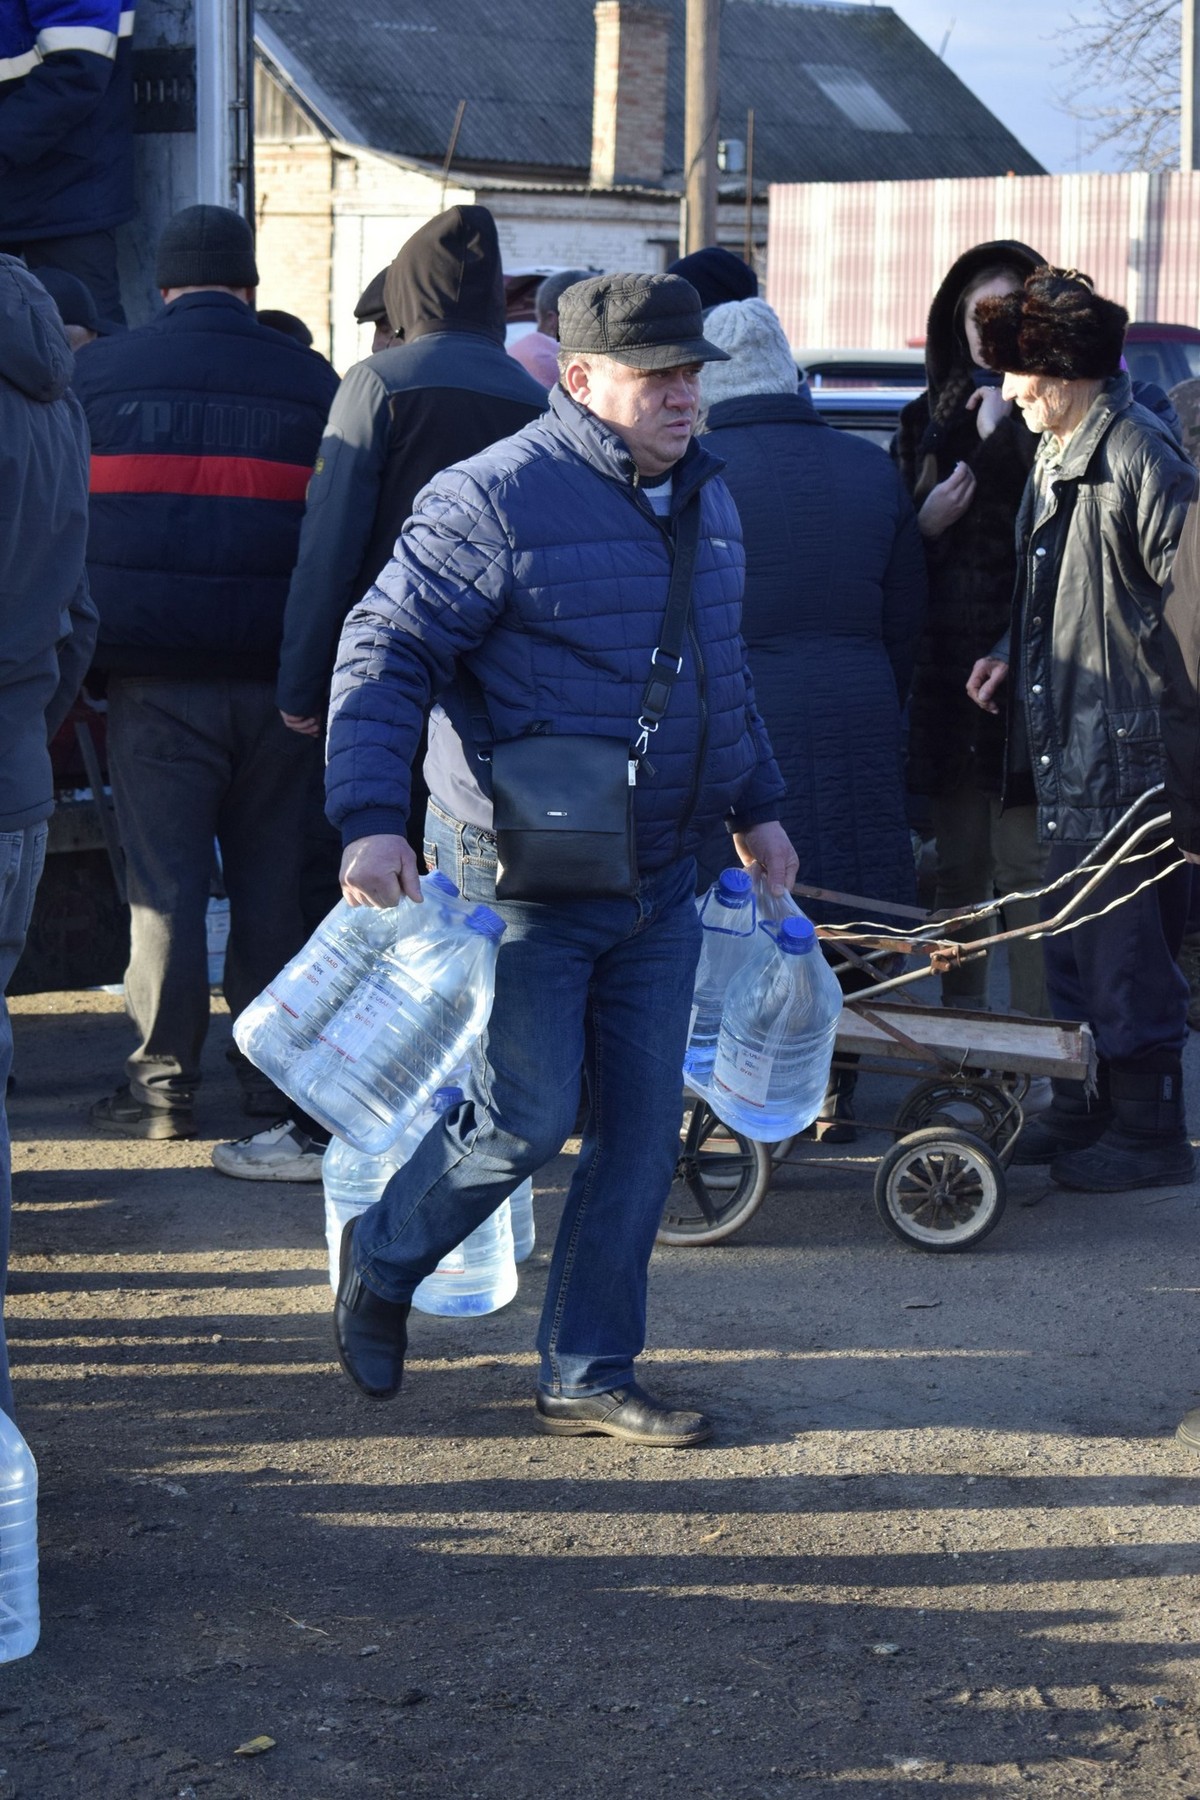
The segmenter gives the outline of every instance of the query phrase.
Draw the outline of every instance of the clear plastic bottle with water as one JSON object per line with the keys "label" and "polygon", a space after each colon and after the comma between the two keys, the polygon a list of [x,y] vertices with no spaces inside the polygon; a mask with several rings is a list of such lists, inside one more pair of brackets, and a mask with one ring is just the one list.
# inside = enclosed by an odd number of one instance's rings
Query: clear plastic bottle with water
{"label": "clear plastic bottle with water", "polygon": [[770,949],[756,929],[757,910],[750,873],[742,868],[725,869],[700,902],[698,909],[704,934],[697,969],[688,1039],[684,1062],[684,1077],[688,1085],[704,1091],[711,1080],[725,999],[732,980],[752,962],[762,961]]}
{"label": "clear plastic bottle with water", "polygon": [[34,1459],[15,1423],[0,1410],[0,1665],[30,1654],[38,1642],[40,1627],[38,1584],[37,1513],[37,1472]]}
{"label": "clear plastic bottle with water", "polygon": [[417,1286],[412,1301],[414,1308],[440,1316],[477,1316],[498,1310],[514,1298],[518,1285],[510,1202],[506,1198],[498,1209],[441,1260],[436,1269]]}
{"label": "clear plastic bottle with water", "polygon": [[331,1288],[336,1294],[340,1269],[341,1238],[346,1223],[380,1199],[389,1180],[404,1164],[440,1116],[463,1100],[462,1090],[454,1085],[438,1089],[395,1145],[382,1154],[366,1154],[336,1136],[332,1139],[322,1160],[322,1176],[325,1204],[325,1218]]}
{"label": "clear plastic bottle with water", "polygon": [[486,1025],[493,999],[496,953],[505,923],[489,907],[478,905],[446,922],[433,912],[420,930],[410,931],[394,949],[380,953],[371,970],[324,1027],[316,1044],[292,1070],[288,1091],[315,1118],[360,1150],[378,1154],[393,1145],[455,1068]]}
{"label": "clear plastic bottle with water", "polygon": [[351,907],[344,899],[332,910],[300,952],[234,1022],[234,1038],[244,1054],[294,1100],[299,1098],[293,1082],[300,1062],[317,1041],[320,1032],[373,968],[382,952],[399,944],[407,935],[430,927],[429,907],[444,924],[470,910],[446,875],[436,872],[420,881],[425,903],[419,906],[404,899],[394,908]]}
{"label": "clear plastic bottle with water", "polygon": [[531,1178],[527,1178],[509,1195],[508,1204],[510,1208],[515,1260],[520,1264],[531,1255],[536,1243],[536,1231],[533,1207],[533,1186]]}
{"label": "clear plastic bottle with water", "polygon": [[811,922],[801,914],[781,921],[772,954],[734,978],[727,995],[708,1098],[720,1118],[733,1129],[756,1141],[777,1142],[805,1129],[818,1114],[827,1086],[842,1000],[840,987],[821,951]]}

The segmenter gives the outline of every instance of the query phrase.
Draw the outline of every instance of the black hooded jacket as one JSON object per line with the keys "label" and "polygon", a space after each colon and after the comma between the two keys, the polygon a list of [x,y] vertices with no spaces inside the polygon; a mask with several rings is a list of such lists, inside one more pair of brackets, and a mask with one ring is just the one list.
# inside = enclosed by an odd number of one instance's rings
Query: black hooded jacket
{"label": "black hooded jacket", "polygon": [[0,534],[0,833],[16,832],[51,815],[54,790],[48,743],[72,704],[88,665],[96,636],[97,616],[89,596],[85,568],[88,509],[88,433],[81,407],[70,389],[74,361],[54,304],[35,277],[16,259],[0,254],[0,492],[3,496],[4,529]]}
{"label": "black hooded jacket", "polygon": [[985,269],[1007,265],[1024,277],[1044,261],[1030,246],[1002,239],[976,246],[954,262],[930,308],[926,343],[927,391],[904,407],[894,449],[900,470],[918,508],[934,484],[946,479],[960,460],[971,468],[978,487],[967,512],[938,538],[925,540],[929,580],[929,606],[915,666],[911,699],[908,784],[913,792],[938,796],[966,783],[999,794],[1004,774],[1004,717],[985,713],[968,698],[964,687],[974,662],[991,651],[1008,626],[1016,575],[1015,520],[1039,441],[1014,408],[986,440],[979,436],[975,413],[966,404],[975,387],[959,313],[963,293]]}
{"label": "black hooded jacket", "polygon": [[283,712],[319,718],[326,710],[335,650],[344,618],[386,565],[419,492],[434,475],[522,428],[545,409],[546,393],[505,351],[505,308],[502,269],[495,223],[486,207],[459,205],[431,220],[406,242],[386,274],[384,294],[389,321],[404,341],[354,366],[339,386],[309,489],[299,555],[288,596],[277,698]]}

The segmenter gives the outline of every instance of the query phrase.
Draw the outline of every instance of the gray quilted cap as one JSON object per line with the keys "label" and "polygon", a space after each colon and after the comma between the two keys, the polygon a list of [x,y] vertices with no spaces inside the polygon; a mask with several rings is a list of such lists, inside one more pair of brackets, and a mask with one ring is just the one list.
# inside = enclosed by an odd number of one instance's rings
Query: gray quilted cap
{"label": "gray quilted cap", "polygon": [[637,369],[658,370],[696,363],[730,360],[726,352],[704,338],[701,300],[695,288],[686,279],[673,275],[607,274],[581,281],[566,289],[558,300],[559,350],[585,355],[606,356]]}

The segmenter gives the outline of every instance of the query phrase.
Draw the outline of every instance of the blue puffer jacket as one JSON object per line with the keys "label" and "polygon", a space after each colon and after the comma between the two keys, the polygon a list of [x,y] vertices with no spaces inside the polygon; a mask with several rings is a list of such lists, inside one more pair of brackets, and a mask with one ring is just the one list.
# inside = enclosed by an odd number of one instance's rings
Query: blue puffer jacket
{"label": "blue puffer jacket", "polygon": [[119,0],[2,0],[0,7],[0,240],[13,243],[80,234],[112,227],[134,216],[132,49],[134,7]]}
{"label": "blue puffer jacket", "polygon": [[[666,532],[638,487],[632,458],[620,437],[555,388],[545,417],[436,478],[425,490],[386,570],[346,620],[339,648],[328,739],[327,810],[345,839],[407,831],[410,765],[429,698],[445,689],[461,656],[484,688],[497,740],[538,732],[634,738],[641,696],[665,610],[671,558]],[[742,828],[776,816],[784,789],[755,703],[739,629],[744,563],[739,522],[716,458],[694,443],[676,468],[671,514],[701,488],[701,533],[683,666],[634,799],[639,862],[649,872],[691,852],[721,817]],[[425,768],[430,790],[450,810],[465,817],[453,770],[469,768],[449,721],[440,719]],[[487,808],[477,786],[467,804]]]}
{"label": "blue puffer jacket", "polygon": [[75,387],[87,416],[92,444],[88,569],[101,623],[96,662],[101,669],[137,676],[274,678],[288,583],[296,558],[306,490],[338,378],[323,357],[258,322],[248,306],[229,292],[204,290],[182,294],[149,326],[94,342],[76,361]]}

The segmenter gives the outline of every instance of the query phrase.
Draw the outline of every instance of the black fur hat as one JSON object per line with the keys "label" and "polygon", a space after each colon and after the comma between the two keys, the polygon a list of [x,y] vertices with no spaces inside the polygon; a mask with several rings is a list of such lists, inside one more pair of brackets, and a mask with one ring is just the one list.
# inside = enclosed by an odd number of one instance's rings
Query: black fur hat
{"label": "black fur hat", "polygon": [[1043,375],[1071,380],[1106,379],[1118,373],[1128,315],[1123,307],[1096,294],[1090,278],[1077,272],[1042,266],[1028,277],[1022,290],[978,302],[975,315],[985,363],[993,369],[1007,373]]}

